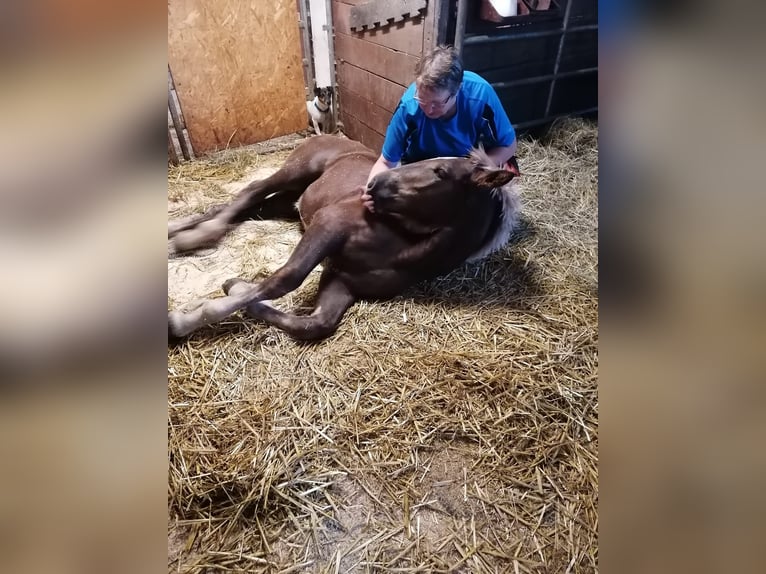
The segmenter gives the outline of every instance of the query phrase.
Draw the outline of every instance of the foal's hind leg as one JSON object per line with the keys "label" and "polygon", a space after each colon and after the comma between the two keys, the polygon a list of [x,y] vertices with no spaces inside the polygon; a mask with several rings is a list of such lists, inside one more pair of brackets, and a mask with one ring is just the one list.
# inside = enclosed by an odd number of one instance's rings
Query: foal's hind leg
{"label": "foal's hind leg", "polygon": [[252,182],[242,189],[230,203],[220,207],[214,214],[201,216],[196,223],[190,219],[186,225],[175,231],[173,238],[173,246],[177,252],[188,251],[216,245],[226,233],[245,220],[255,218],[285,217],[295,214],[294,204],[304,190],[322,174],[323,165],[313,162],[303,160],[300,154],[290,156],[281,169],[265,179]]}
{"label": "foal's hind leg", "polygon": [[[173,246],[178,253],[216,245],[225,234],[242,222],[259,215],[259,211],[268,214],[272,211],[282,214],[286,211],[285,205],[293,203],[312,180],[303,174],[296,175],[290,170],[282,169],[266,179],[252,182],[240,191],[231,203],[223,206],[211,217],[204,217],[191,227],[176,233],[173,239]],[[274,204],[271,210],[264,204]]]}
{"label": "foal's hind leg", "polygon": [[[356,298],[340,280],[329,272],[324,271],[321,277],[316,305],[311,315],[299,316],[281,311],[264,301],[250,303],[247,307],[247,313],[251,316],[266,322],[283,330],[296,339],[307,340],[314,340],[324,338],[334,333],[347,309],[355,302]],[[250,284],[241,280],[231,280],[225,284],[224,288],[228,294],[236,294],[245,291],[250,288]]]}
{"label": "foal's hind leg", "polygon": [[168,238],[171,239],[180,232],[193,228],[206,221],[210,220],[220,212],[225,206],[223,205],[217,205],[212,207],[202,214],[198,214],[183,218],[170,221],[168,224]]}

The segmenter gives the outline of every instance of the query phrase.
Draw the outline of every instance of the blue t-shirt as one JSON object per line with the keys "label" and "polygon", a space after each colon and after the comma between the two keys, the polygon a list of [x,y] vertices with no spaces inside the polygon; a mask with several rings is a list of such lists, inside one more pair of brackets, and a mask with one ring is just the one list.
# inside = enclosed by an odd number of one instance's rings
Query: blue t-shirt
{"label": "blue t-shirt", "polygon": [[382,154],[386,161],[408,163],[420,160],[446,156],[462,157],[467,155],[471,149],[481,143],[487,149],[499,146],[510,146],[517,136],[495,92],[488,82],[473,72],[465,71],[462,84],[456,95],[457,103],[456,113],[447,120],[428,118],[414,99],[416,91],[415,83],[411,84],[402,97],[387,128]]}

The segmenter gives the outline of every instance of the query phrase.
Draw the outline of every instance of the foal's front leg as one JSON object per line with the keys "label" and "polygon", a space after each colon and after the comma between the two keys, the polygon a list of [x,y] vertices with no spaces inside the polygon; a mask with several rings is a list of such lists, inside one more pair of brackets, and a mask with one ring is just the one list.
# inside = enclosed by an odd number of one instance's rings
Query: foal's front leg
{"label": "foal's front leg", "polygon": [[[177,337],[182,337],[205,325],[218,322],[253,302],[278,298],[294,290],[302,284],[308,274],[323,260],[337,251],[345,241],[347,233],[342,222],[337,217],[329,219],[321,216],[321,211],[315,217],[286,263],[272,275],[258,284],[249,284],[249,289],[241,289],[224,297],[205,301],[192,311],[170,311],[168,315],[169,335]],[[224,285],[224,291],[228,290],[232,280],[228,280]]]}
{"label": "foal's front leg", "polygon": [[[317,299],[313,312],[309,315],[297,315],[285,312],[275,308],[267,301],[259,301],[248,304],[247,313],[251,316],[283,330],[296,339],[307,340],[314,340],[326,337],[334,333],[347,309],[356,301],[356,297],[352,294],[346,286],[331,270],[325,269],[322,274],[319,286]],[[248,290],[249,284],[239,279],[233,279],[226,282],[224,288],[228,294],[234,294]]]}

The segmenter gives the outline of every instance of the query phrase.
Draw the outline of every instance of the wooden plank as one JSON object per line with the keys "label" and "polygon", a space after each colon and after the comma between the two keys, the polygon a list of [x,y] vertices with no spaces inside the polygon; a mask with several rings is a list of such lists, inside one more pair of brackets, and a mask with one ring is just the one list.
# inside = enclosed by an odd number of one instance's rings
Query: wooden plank
{"label": "wooden plank", "polygon": [[172,89],[169,94],[169,98],[171,102],[171,108],[176,111],[178,121],[177,124],[181,130],[186,127],[185,122],[178,98],[176,90]]}
{"label": "wooden plank", "polygon": [[189,135],[188,130],[185,128],[181,130],[179,138],[180,141],[184,142],[183,149],[189,154],[186,159],[192,160],[196,159]]}
{"label": "wooden plank", "polygon": [[384,135],[386,131],[392,115],[389,111],[384,109],[360,95],[352,91],[339,87],[341,108],[344,113],[347,113],[357,118],[363,118],[362,122],[375,131]]}
{"label": "wooden plank", "polygon": [[336,60],[347,62],[357,67],[365,69],[374,74],[388,79],[404,87],[408,86],[415,79],[415,67],[419,60],[417,57],[401,52],[351,36],[343,34],[336,34],[335,41],[335,48]]}
{"label": "wooden plank", "polygon": [[311,45],[308,19],[309,21],[307,6],[304,0],[297,0],[299,11],[299,28],[301,32],[301,49],[304,72],[304,83],[306,91],[306,99],[310,99],[309,96],[313,96],[313,89],[315,85],[315,80],[313,62],[311,54]]}
{"label": "wooden plank", "polygon": [[336,34],[344,34],[358,38],[418,57],[421,56],[423,37],[423,17],[418,17],[381,28],[359,32],[352,31],[350,27],[350,13],[352,5],[333,0],[332,8],[333,12],[333,25]]}
{"label": "wooden plank", "polygon": [[360,142],[372,149],[377,153],[381,152],[384,136],[371,129],[363,123],[357,118],[348,114],[342,113],[342,120],[344,123],[344,133],[350,138]]}
{"label": "wooden plank", "polygon": [[438,45],[446,42],[447,11],[444,8],[444,2],[441,0],[431,0],[428,4],[425,14],[423,39],[422,48],[422,54],[428,53]]}
{"label": "wooden plank", "polygon": [[405,89],[400,85],[345,62],[337,62],[338,86],[354,92],[368,99],[372,100],[378,105],[390,113],[394,112]]}
{"label": "wooden plank", "polygon": [[254,143],[298,131],[306,127],[305,96],[297,14],[295,0],[272,0],[268,2],[206,2],[202,0],[168,0],[168,56],[177,93],[194,149],[197,153]]}
{"label": "wooden plank", "polygon": [[414,18],[422,15],[426,8],[427,0],[372,0],[369,2],[353,7],[350,16],[350,23],[352,30],[356,31],[388,26],[394,23],[403,21],[407,18]]}
{"label": "wooden plank", "polygon": [[179,158],[191,159],[193,156],[192,145],[190,141],[184,138],[183,133],[186,128],[176,91],[171,82],[171,87],[168,93],[168,112],[172,122],[172,127],[175,133],[177,139],[175,141],[180,145]]}
{"label": "wooden plank", "polygon": [[176,166],[179,162],[179,157],[181,157],[181,151],[172,121],[172,118],[168,110],[168,161]]}
{"label": "wooden plank", "polygon": [[171,130],[168,130],[168,161],[170,164],[177,165],[179,162],[177,150],[174,147],[171,136]]}

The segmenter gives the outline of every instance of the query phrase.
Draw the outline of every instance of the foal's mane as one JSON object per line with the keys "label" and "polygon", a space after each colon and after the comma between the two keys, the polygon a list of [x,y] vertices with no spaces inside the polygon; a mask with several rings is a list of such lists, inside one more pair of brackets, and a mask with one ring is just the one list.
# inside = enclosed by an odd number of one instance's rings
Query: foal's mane
{"label": "foal's mane", "polygon": [[479,143],[479,146],[471,150],[468,156],[473,164],[479,167],[490,170],[495,170],[500,169],[492,160],[484,149],[483,145]]}

